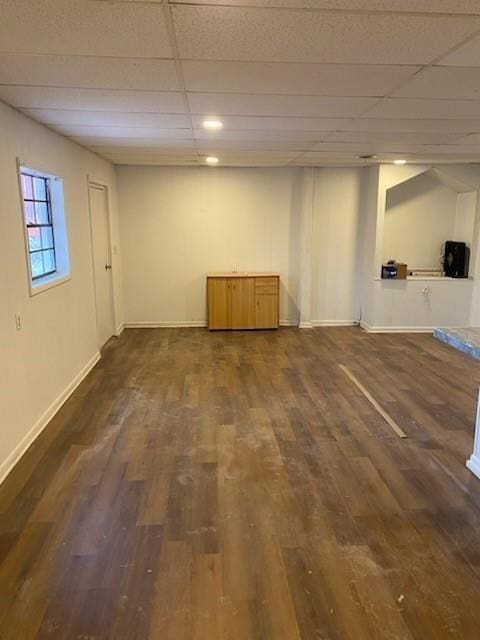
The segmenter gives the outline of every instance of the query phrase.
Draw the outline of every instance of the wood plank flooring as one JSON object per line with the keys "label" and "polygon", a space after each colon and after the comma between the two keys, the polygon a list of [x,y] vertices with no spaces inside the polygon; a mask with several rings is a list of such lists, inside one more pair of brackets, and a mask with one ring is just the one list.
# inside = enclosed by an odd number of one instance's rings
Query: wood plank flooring
{"label": "wood plank flooring", "polygon": [[[64,406],[0,488],[0,640],[444,640],[478,640],[480,636],[480,482],[463,466],[472,449],[476,395],[480,380],[479,363],[426,335],[369,335],[354,327],[307,330],[284,328],[276,332],[209,333],[201,329],[129,330],[107,346],[103,359]],[[400,440],[339,366],[345,365],[409,437]]]}

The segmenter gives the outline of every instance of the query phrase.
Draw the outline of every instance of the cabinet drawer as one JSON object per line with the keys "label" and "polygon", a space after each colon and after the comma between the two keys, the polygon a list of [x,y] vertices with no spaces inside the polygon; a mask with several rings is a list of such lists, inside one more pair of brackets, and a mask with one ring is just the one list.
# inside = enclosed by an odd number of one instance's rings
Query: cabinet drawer
{"label": "cabinet drawer", "polygon": [[260,278],[255,278],[255,292],[259,294],[278,294],[278,278],[274,277],[262,277]]}
{"label": "cabinet drawer", "polygon": [[256,277],[255,280],[255,285],[272,285],[277,286],[278,284],[278,277],[274,276],[262,276],[260,277]]}

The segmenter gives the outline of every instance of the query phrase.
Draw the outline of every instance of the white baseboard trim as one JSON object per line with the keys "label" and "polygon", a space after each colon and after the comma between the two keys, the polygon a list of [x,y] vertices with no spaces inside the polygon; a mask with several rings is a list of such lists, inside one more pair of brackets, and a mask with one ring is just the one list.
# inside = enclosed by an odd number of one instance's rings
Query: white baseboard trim
{"label": "white baseboard trim", "polygon": [[313,327],[312,323],[309,321],[301,321],[300,323],[299,321],[298,327],[301,329],[312,329]]}
{"label": "white baseboard trim", "polygon": [[466,463],[466,467],[476,476],[480,479],[480,458],[473,454],[472,455]]}
{"label": "white baseboard trim", "polygon": [[119,337],[121,336],[123,332],[125,327],[124,323],[122,323],[116,328],[114,336]]}
{"label": "white baseboard trim", "polygon": [[202,327],[206,327],[207,325],[206,321],[193,321],[151,321],[129,322],[125,322],[125,328],[185,328]]}
{"label": "white baseboard trim", "polygon": [[0,484],[4,481],[13,468],[31,445],[44,429],[50,421],[97,363],[100,359],[100,353],[97,352],[66,387],[57,397],[40,417],[26,435],[22,439],[14,449],[0,465]]}
{"label": "white baseboard trim", "polygon": [[[207,327],[206,321],[136,321],[134,322],[125,322],[122,328],[179,328],[202,327]],[[323,326],[327,327],[344,326],[354,326],[359,324],[359,321],[349,320],[315,320],[308,322],[301,322],[284,319],[279,320],[279,326],[290,327],[298,327],[303,329]]]}
{"label": "white baseboard trim", "polygon": [[[124,326],[126,328],[191,328],[206,327],[207,325],[206,321],[142,321],[138,322],[126,322]],[[279,325],[282,326],[298,326],[298,322],[287,320],[280,320]]]}
{"label": "white baseboard trim", "polygon": [[310,324],[314,327],[329,327],[354,326],[359,324],[359,321],[349,320],[312,320]]}
{"label": "white baseboard trim", "polygon": [[372,326],[360,321],[360,326],[366,331],[370,333],[433,333],[435,327],[409,326]]}

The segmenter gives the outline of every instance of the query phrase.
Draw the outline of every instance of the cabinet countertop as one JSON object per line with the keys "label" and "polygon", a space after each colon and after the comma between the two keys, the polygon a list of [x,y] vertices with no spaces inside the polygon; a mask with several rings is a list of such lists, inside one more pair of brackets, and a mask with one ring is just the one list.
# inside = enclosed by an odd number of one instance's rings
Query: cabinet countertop
{"label": "cabinet countertop", "polygon": [[211,272],[206,274],[206,278],[213,278],[217,277],[224,278],[230,278],[263,277],[280,277],[280,273],[270,272]]}

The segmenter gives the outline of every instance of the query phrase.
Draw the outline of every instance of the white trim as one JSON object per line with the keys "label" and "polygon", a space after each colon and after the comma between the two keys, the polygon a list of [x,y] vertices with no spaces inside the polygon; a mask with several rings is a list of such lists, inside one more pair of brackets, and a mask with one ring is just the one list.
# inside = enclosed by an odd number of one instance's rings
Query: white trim
{"label": "white trim", "polygon": [[121,323],[115,330],[115,335],[116,337],[120,337],[121,336],[123,332],[125,327],[124,323]]}
{"label": "white trim", "polygon": [[[112,325],[114,329],[113,335],[117,335],[115,327],[116,326],[117,316],[115,305],[115,294],[112,269],[113,265],[112,237],[110,195],[110,188],[108,184],[96,180],[91,176],[87,174],[87,186],[89,210],[91,260],[95,307],[95,316],[97,332],[97,343],[99,350],[105,345],[101,343],[99,327],[98,297],[97,292],[97,287],[95,275],[94,236],[94,226],[92,214],[92,200],[90,190],[95,189],[105,192],[106,196],[107,218],[107,258],[110,264],[109,281],[109,285],[111,297],[111,313]],[[109,336],[108,340],[113,336]]]}
{"label": "white trim", "polygon": [[[38,280],[38,284],[30,286],[30,298],[45,291],[67,282],[71,280],[71,276],[70,273],[63,275],[56,273]],[[50,277],[53,275],[54,277]]]}
{"label": "white trim", "polygon": [[310,324],[314,327],[325,327],[346,326],[354,326],[359,325],[359,321],[353,320],[312,320]]}
{"label": "white trim", "polygon": [[[133,328],[190,328],[207,327],[207,322],[198,320],[179,321],[175,321],[143,321],[125,322],[122,328]],[[279,326],[291,326],[296,327],[298,326],[298,322],[287,320],[280,320]]]}
{"label": "white trim", "polygon": [[125,322],[124,327],[127,328],[159,328],[196,327],[206,327],[207,325],[206,321],[198,321],[192,320],[190,321],[147,321]]}
{"label": "white trim", "polygon": [[298,325],[299,328],[302,329],[312,329],[313,327],[312,323],[309,321],[301,321]]}
{"label": "white trim", "polygon": [[480,458],[472,454],[472,455],[466,463],[466,467],[476,476],[480,479]]}
{"label": "white trim", "polygon": [[99,361],[101,356],[98,351],[79,372],[67,386],[57,397],[35,423],[14,449],[0,465],[0,484],[4,481],[13,468],[31,445],[44,429],[70,396]]}
{"label": "white trim", "polygon": [[480,390],[479,392],[476,416],[475,434],[474,441],[473,452],[471,456],[466,463],[467,468],[475,475],[480,479]]}
{"label": "white trim", "polygon": [[370,333],[432,333],[436,327],[408,326],[371,326],[364,322],[361,322],[360,325],[364,330]]}

